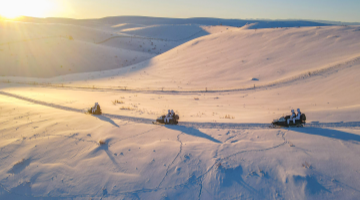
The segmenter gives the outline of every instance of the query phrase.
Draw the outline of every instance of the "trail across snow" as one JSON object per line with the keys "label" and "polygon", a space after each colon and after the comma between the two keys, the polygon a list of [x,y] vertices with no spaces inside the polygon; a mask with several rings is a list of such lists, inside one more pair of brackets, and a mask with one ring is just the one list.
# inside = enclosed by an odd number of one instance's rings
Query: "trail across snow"
{"label": "trail across snow", "polygon": [[[199,122],[179,122],[179,126],[189,127],[202,128],[219,128],[224,129],[255,128],[270,128],[270,123],[213,123],[207,122],[203,123]],[[17,95],[11,94],[6,92],[0,91],[0,95],[3,95],[19,99],[25,101],[40,105],[68,111],[76,112],[86,114],[87,110],[58,105],[28,98]],[[360,121],[355,121],[351,122],[343,122],[321,123],[317,122],[310,124],[305,125],[308,127],[324,127],[322,128],[329,127],[335,128],[346,127],[360,127]],[[151,124],[155,121],[155,119],[151,119],[135,117],[131,117],[123,115],[116,115],[103,113],[100,117],[110,118],[115,119],[124,120],[138,123]]]}
{"label": "trail across snow", "polygon": [[[320,23],[285,21],[262,22],[243,27],[211,26],[215,19],[177,19],[130,17],[114,17],[95,20],[35,19],[31,22],[0,21],[0,124],[0,199],[99,200],[136,199],[317,199],[357,199],[360,194],[360,96],[358,92],[360,88],[360,43],[359,26],[296,27],[300,25],[325,25]],[[304,128],[269,128],[271,121],[284,115],[299,107],[308,119]],[[178,126],[154,125],[153,120],[172,109],[181,117]],[[96,101],[104,112],[99,117],[85,113]],[[245,21],[217,19],[226,24],[241,25]],[[262,29],[258,28],[286,24],[290,27]]]}

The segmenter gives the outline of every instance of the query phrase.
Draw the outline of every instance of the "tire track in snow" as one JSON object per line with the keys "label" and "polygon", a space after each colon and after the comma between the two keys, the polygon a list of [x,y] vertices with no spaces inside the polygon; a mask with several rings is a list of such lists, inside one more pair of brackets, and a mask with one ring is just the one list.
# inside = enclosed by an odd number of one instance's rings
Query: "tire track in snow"
{"label": "tire track in snow", "polygon": [[[59,199],[80,198],[101,198],[105,196],[101,196],[97,195],[96,194],[100,193],[98,192],[94,194],[87,194],[69,195],[55,196],[51,196],[39,195],[35,196],[23,194],[12,192],[3,185],[0,182],[0,187],[10,194],[13,194],[19,196],[35,198],[44,199]],[[158,192],[160,190],[164,190],[175,189],[179,187],[185,187],[189,185],[189,181],[184,183],[180,184],[174,186],[164,187],[163,188],[157,187],[153,189],[141,189],[129,191],[120,192],[115,194],[108,193],[105,197],[119,197],[120,195],[124,195],[142,193]],[[282,135],[281,136],[284,141],[283,143],[275,146],[263,149],[251,150],[245,151],[241,151],[234,154],[228,156],[222,159],[223,160],[227,159],[231,157],[242,153],[253,152],[258,152],[270,150],[281,147],[287,143],[285,136],[286,132],[282,131],[280,131],[277,133]],[[200,188],[199,190],[198,199],[201,199],[202,192],[203,188],[202,181],[205,176],[211,171],[218,162],[215,162],[208,170],[197,178],[196,178],[199,183]],[[359,192],[360,191],[356,189],[351,187],[351,189],[352,189]],[[98,190],[101,191],[102,189]]]}
{"label": "tire track in snow", "polygon": [[202,182],[203,182],[202,178],[200,181],[199,187],[200,185],[199,195],[198,196],[198,200],[202,199],[201,198],[203,186]]}
{"label": "tire track in snow", "polygon": [[[179,122],[178,126],[191,127],[199,129],[201,128],[206,129],[212,129],[216,128],[221,129],[258,129],[260,128],[265,129],[269,129],[270,123],[224,123],[202,122]],[[70,111],[85,114],[88,112],[84,109],[80,109],[68,107],[42,101],[36,100],[18,95],[13,94],[6,92],[0,91],[0,95],[11,97],[18,99],[36,104],[50,107],[67,111]],[[356,121],[352,122],[343,122],[321,123],[307,124],[306,127],[316,127],[320,128],[325,127],[333,128],[346,127],[360,127],[360,121]],[[121,115],[107,114],[103,112],[102,116],[114,119],[118,119],[120,120],[136,122],[136,123],[151,124],[155,120],[145,118],[133,117]]]}
{"label": "tire track in snow", "polygon": [[234,156],[236,156],[240,154],[252,152],[261,152],[275,149],[285,145],[287,142],[284,135],[286,134],[285,132],[281,131],[279,131],[278,134],[281,133],[282,135],[283,142],[281,144],[275,145],[275,146],[263,149],[245,150],[240,151],[236,153],[234,153],[225,157],[217,159],[213,165],[203,174],[198,177],[198,179],[202,179],[205,176],[213,169],[216,164],[228,159]]}
{"label": "tire track in snow", "polygon": [[180,149],[178,153],[173,160],[170,165],[168,165],[165,176],[163,178],[157,187],[158,188],[160,188],[161,185],[167,176],[170,168],[174,163],[177,158],[178,158],[182,151],[182,145],[183,145],[181,140],[180,139],[180,135],[183,133],[180,133],[177,137],[177,141],[180,142]]}
{"label": "tire track in snow", "polygon": [[203,180],[208,173],[213,169],[215,165],[234,156],[236,156],[243,153],[255,152],[259,152],[271,150],[278,148],[288,143],[285,137],[286,132],[280,131],[278,132],[278,136],[281,132],[282,138],[284,142],[278,145],[268,148],[264,149],[252,150],[245,150],[232,154],[220,159],[217,159],[213,165],[204,173],[197,178],[197,179],[200,183],[199,182],[200,189],[198,197],[198,200],[202,199],[201,198],[202,190],[203,185],[202,184]]}
{"label": "tire track in snow", "polygon": [[[283,138],[284,142],[278,145],[271,147],[263,149],[247,150],[238,152],[234,154],[232,154],[224,158],[220,159],[217,160],[208,170],[198,177],[196,179],[198,183],[199,181],[200,191],[199,189],[198,199],[202,198],[201,197],[202,192],[203,188],[202,182],[204,177],[211,171],[218,162],[220,160],[224,160],[236,155],[244,153],[253,152],[258,152],[272,150],[280,147],[286,144],[285,136],[286,132],[280,131],[278,132],[282,134],[282,140]],[[183,187],[188,185],[190,183],[187,182],[173,186],[163,188],[147,189],[138,190],[121,193],[124,194],[130,194],[142,192],[143,193],[151,192],[161,190],[165,190],[174,189],[178,187]]]}
{"label": "tire track in snow", "polygon": [[[179,122],[178,126],[179,125],[182,126],[200,128],[226,128],[230,129],[239,128],[265,128],[269,126],[269,124],[253,123],[245,123],[241,124],[229,123],[207,123],[187,122]],[[64,106],[37,100],[6,92],[0,91],[0,95],[11,97],[36,104],[54,108],[69,111],[85,114],[88,112],[84,109],[80,109]],[[128,121],[137,122],[135,123],[153,124],[151,123],[155,120],[144,118],[133,117],[121,115],[107,114],[103,113],[102,116],[110,118],[123,120]]]}
{"label": "tire track in snow", "polygon": [[[282,146],[287,143],[284,137],[285,133],[286,132],[280,131],[279,130],[278,134],[281,133],[282,134],[282,138],[284,141],[283,143],[275,146],[263,149],[247,150],[241,151],[230,155],[221,159],[219,159],[207,170],[203,174],[196,178],[195,178],[200,188],[199,189],[198,199],[201,199],[202,192],[203,188],[203,186],[202,182],[204,178],[214,167],[219,161],[222,161],[239,154],[251,152],[258,152],[270,150],[278,148]],[[155,192],[161,190],[165,190],[174,189],[179,187],[183,187],[188,185],[190,184],[187,180],[187,182],[173,186],[161,188],[159,186],[155,188],[151,189],[142,189],[130,191],[126,191],[115,194],[107,194],[106,197],[112,196],[117,197],[120,195],[143,193]],[[11,194],[28,197],[44,199],[60,198],[61,199],[73,198],[86,197],[99,197],[101,196],[96,196],[97,192],[96,194],[85,194],[71,195],[55,196],[51,197],[42,195],[35,196],[17,193],[12,192],[2,185],[1,185],[4,189],[4,190]],[[182,143],[180,140],[180,135],[182,134],[178,134],[178,139],[182,147]],[[174,163],[177,158],[180,154],[180,151],[177,156],[175,158],[172,163]]]}

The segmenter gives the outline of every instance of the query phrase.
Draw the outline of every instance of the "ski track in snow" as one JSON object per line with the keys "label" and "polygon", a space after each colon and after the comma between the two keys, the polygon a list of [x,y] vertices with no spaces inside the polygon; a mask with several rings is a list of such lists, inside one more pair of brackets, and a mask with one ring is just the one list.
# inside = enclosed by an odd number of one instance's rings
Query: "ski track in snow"
{"label": "ski track in snow", "polygon": [[[287,143],[284,137],[284,133],[280,131],[278,132],[282,134],[282,138],[284,142],[275,146],[263,149],[244,150],[232,154],[222,158],[216,159],[215,161],[204,173],[197,177],[195,177],[195,184],[199,186],[199,190],[198,199],[201,199],[202,191],[203,187],[202,182],[205,177],[210,171],[214,169],[214,166],[218,163],[240,154],[252,152],[256,152],[272,150],[281,147]],[[155,191],[164,190],[174,189],[178,187],[183,187],[193,183],[188,180],[184,183],[178,185],[167,187],[160,187],[163,182],[167,176],[170,168],[175,162],[177,158],[178,158],[182,151],[182,143],[179,136],[183,133],[180,133],[177,137],[178,142],[180,142],[180,149],[178,153],[175,157],[171,164],[167,167],[166,173],[164,177],[157,187],[152,189],[143,189],[131,191],[125,191],[120,193],[114,194],[107,194],[106,197],[140,193],[146,193]],[[30,99],[25,97],[23,97],[0,91],[0,94],[37,104],[55,108],[75,112],[84,113],[84,111],[80,109],[76,109],[44,102]],[[53,197],[47,196],[36,196],[28,195],[24,194],[14,193],[9,190],[3,185],[0,186],[7,192],[11,194],[35,198],[47,199],[56,198],[68,198],[91,197],[98,197],[99,192],[92,194],[82,194],[74,195],[54,196]],[[96,143],[96,141],[86,141],[82,139],[76,138],[76,134],[68,136],[63,136],[69,139],[74,139],[78,141]],[[242,128],[247,127],[254,127],[261,128],[261,124],[243,124],[241,125],[236,126]],[[124,116],[104,115],[108,117],[113,117],[123,119]],[[202,124],[209,127],[209,123],[196,123],[195,126],[200,126]],[[154,130],[155,129],[150,130],[131,137],[136,137],[138,136]],[[144,123],[141,118],[139,118],[135,121]],[[226,125],[222,124],[221,127],[226,129]],[[48,137],[51,135],[45,135],[41,137]],[[191,125],[191,123],[188,123],[184,125]],[[267,123],[262,125],[267,126]],[[160,128],[162,127],[157,127],[154,129]],[[233,128],[235,126],[230,126]]]}
{"label": "ski track in snow", "polygon": [[[270,128],[270,123],[227,123],[197,122],[179,122],[179,126],[191,127],[199,129],[201,128],[208,129],[212,128],[225,129],[248,129],[261,128],[263,129]],[[24,97],[6,92],[0,91],[0,95],[11,97],[18,99],[36,104],[50,107],[63,110],[86,114],[86,109],[78,109],[46,102],[32,99],[30,98]],[[307,124],[306,127],[327,127],[331,128],[348,127],[360,127],[360,121],[355,121],[353,122],[339,122],[319,123],[315,123]],[[102,116],[110,118],[139,123],[148,124],[152,124],[153,120],[152,119],[133,117],[128,116],[120,115],[107,114],[103,113]]]}
{"label": "ski track in snow", "polygon": [[202,199],[201,198],[203,186],[202,182],[202,178],[201,181],[199,185],[200,187],[198,198],[198,200]]}
{"label": "ski track in snow", "polygon": [[[45,84],[39,83],[35,84],[32,82],[15,82],[13,83],[31,85],[39,87],[43,87],[58,88],[68,89],[89,90],[94,90],[102,92],[117,91],[123,91],[137,93],[144,93],[175,94],[183,94],[206,93],[233,92],[238,92],[258,90],[263,90],[272,88],[276,88],[289,85],[300,81],[304,81],[309,79],[321,77],[323,78],[338,72],[352,67],[355,65],[360,64],[360,56],[343,63],[334,65],[326,68],[309,71],[305,73],[286,79],[276,81],[260,85],[253,86],[240,88],[228,89],[210,90],[212,89],[202,90],[171,90],[162,90],[140,89],[123,88],[111,87],[97,87],[82,86],[60,85],[44,83]],[[3,83],[9,83],[8,79],[0,81]],[[131,66],[128,66],[130,70]]]}
{"label": "ski track in snow", "polygon": [[197,178],[202,178],[206,175],[213,169],[216,164],[226,160],[234,156],[236,156],[240,154],[251,152],[257,152],[266,151],[278,148],[285,145],[287,142],[285,138],[285,136],[286,132],[280,131],[277,133],[280,134],[281,132],[283,141],[282,143],[269,148],[262,149],[248,150],[243,150],[232,154],[222,158],[217,159],[217,161],[202,175]]}
{"label": "ski track in snow", "polygon": [[182,151],[182,145],[183,145],[181,140],[180,139],[180,135],[183,133],[181,133],[177,136],[177,140],[180,144],[180,149],[178,153],[175,157],[173,161],[172,160],[171,164],[168,165],[165,176],[163,178],[159,184],[157,188],[160,188],[161,185],[167,176],[170,168],[174,163],[177,158],[178,158]]}
{"label": "ski track in snow", "polygon": [[[93,194],[84,194],[70,195],[54,196],[34,195],[30,195],[13,192],[5,187],[4,185],[0,183],[0,187],[6,192],[14,195],[37,199],[51,199],[55,198],[57,199],[80,198],[91,198],[96,197],[100,198],[105,197],[118,197],[121,195],[126,195],[140,193],[144,193],[155,192],[163,190],[175,189],[179,187],[185,187],[190,184],[194,183],[194,181],[190,182],[188,180],[185,182],[174,186],[166,187],[160,187],[163,182],[167,176],[169,169],[174,163],[181,153],[182,151],[182,143],[180,137],[181,133],[177,137],[177,141],[180,142],[180,149],[178,153],[175,157],[171,164],[167,167],[166,173],[164,177],[157,187],[153,188],[146,189],[142,189],[130,191],[126,191],[114,194],[109,193],[102,197],[98,195],[101,189]],[[203,183],[204,178],[208,175],[210,171],[214,170],[216,165],[230,158],[241,154],[253,152],[260,152],[272,150],[279,148],[283,146],[288,143],[287,139],[285,137],[287,131],[279,130],[277,135],[281,135],[283,142],[279,144],[272,147],[262,149],[244,150],[231,154],[222,158],[217,159],[204,173],[195,178],[195,182],[199,186],[198,200],[202,199],[201,198],[203,187]],[[337,180],[336,181],[337,183],[351,189],[356,192],[360,192],[359,190]],[[68,137],[64,136],[70,139],[75,139],[74,135]],[[326,177],[327,179],[331,180],[333,177]],[[258,193],[256,194],[261,196],[263,195]],[[88,142],[95,142],[93,141],[85,141]],[[252,192],[257,192],[256,190]],[[151,131],[155,129],[151,129]],[[320,174],[320,172],[316,172]],[[79,140],[83,141],[82,139]]]}
{"label": "ski track in snow", "polygon": [[[196,178],[196,182],[197,182],[200,188],[199,190],[198,199],[201,199],[202,189],[202,182],[205,176],[213,169],[215,165],[221,161],[223,161],[239,154],[247,153],[252,152],[258,152],[272,150],[280,147],[287,143],[286,142],[283,133],[282,137],[284,140],[283,144],[278,145],[268,148],[262,149],[246,150],[235,153],[223,158],[216,161],[214,163],[208,170],[198,177]],[[3,185],[0,182],[0,185],[4,190],[10,194],[14,194],[16,195],[43,199],[62,198],[66,199],[67,198],[91,197],[97,197],[98,191],[94,194],[82,194],[74,195],[52,196],[43,196],[41,195],[37,196],[22,194],[16,193],[9,190]],[[188,179],[185,183],[180,184],[173,186],[160,188],[159,186],[155,188],[151,189],[143,189],[131,191],[126,191],[115,194],[107,194],[106,197],[112,196],[116,197],[120,195],[125,195],[129,194],[154,192],[161,190],[165,190],[174,189],[178,187],[183,187],[188,185],[189,184],[190,184]],[[177,157],[173,160],[175,161]],[[102,190],[101,188],[99,191]]]}

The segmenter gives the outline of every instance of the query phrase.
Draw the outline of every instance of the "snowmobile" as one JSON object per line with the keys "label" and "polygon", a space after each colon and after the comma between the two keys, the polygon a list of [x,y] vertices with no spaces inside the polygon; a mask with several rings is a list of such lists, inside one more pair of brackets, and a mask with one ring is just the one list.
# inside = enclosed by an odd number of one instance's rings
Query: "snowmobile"
{"label": "snowmobile", "polygon": [[178,124],[179,116],[180,115],[175,114],[171,117],[173,118],[169,120],[169,124],[167,121],[165,124],[165,120],[164,120],[166,116],[167,115],[163,115],[156,119],[156,122],[152,122],[155,124],[159,124],[172,125],[176,125]]}
{"label": "snowmobile", "polygon": [[295,120],[295,125],[291,119],[288,125],[287,122],[287,121],[290,117],[290,115],[283,117],[279,118],[281,119],[276,119],[272,122],[272,126],[275,127],[279,127],[277,126],[284,127],[303,127],[306,123],[306,116],[303,112],[300,117],[300,119]]}
{"label": "snowmobile", "polygon": [[88,113],[94,115],[101,115],[102,113],[100,106],[98,103],[95,103],[94,107],[93,107],[89,109],[88,108]]}

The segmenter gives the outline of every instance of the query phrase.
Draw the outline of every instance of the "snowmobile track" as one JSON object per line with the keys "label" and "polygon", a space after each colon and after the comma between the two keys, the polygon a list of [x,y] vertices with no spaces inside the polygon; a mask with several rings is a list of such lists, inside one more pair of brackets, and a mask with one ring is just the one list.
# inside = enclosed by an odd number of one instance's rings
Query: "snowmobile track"
{"label": "snowmobile track", "polygon": [[[219,129],[270,129],[269,124],[267,123],[223,123],[201,122],[179,122],[178,125],[172,125],[175,126],[181,126],[197,128],[210,129],[218,128]],[[29,102],[40,105],[50,107],[67,111],[70,111],[85,114],[87,113],[86,109],[78,109],[46,102],[32,99],[18,95],[13,94],[6,92],[0,91],[0,95],[2,95],[10,97]],[[330,127],[334,128],[345,127],[360,127],[360,121],[356,122],[345,122],[323,123],[311,123],[306,125],[305,127]],[[102,116],[114,119],[117,119],[126,121],[130,121],[138,123],[149,124],[154,124],[152,119],[133,117],[128,116],[120,115],[109,114],[103,113]],[[286,129],[293,129],[291,128],[283,128]]]}

